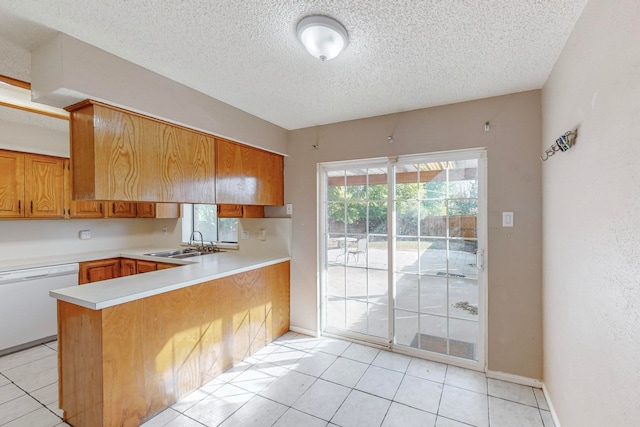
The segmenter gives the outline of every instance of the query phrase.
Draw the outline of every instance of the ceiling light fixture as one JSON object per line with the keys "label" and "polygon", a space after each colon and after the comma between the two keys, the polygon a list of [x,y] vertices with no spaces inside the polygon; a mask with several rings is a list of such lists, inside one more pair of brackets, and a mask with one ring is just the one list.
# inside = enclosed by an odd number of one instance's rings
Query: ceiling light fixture
{"label": "ceiling light fixture", "polygon": [[304,18],[297,24],[297,33],[300,40],[307,50],[311,55],[324,61],[336,58],[348,43],[348,35],[344,26],[334,19],[326,16],[316,15],[312,15]]}

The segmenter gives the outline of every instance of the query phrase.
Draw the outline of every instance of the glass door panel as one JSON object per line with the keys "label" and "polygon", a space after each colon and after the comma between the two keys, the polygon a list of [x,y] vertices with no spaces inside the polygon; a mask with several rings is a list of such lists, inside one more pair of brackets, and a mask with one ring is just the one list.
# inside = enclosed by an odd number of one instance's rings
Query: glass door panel
{"label": "glass door panel", "polygon": [[[326,172],[325,225],[325,238],[326,244],[325,261],[326,329],[335,333],[347,333],[379,338],[387,340],[389,335],[388,256],[387,218],[388,212],[387,201],[388,197],[387,170],[386,166],[381,168],[347,168]],[[335,315],[339,319],[331,319]]]}
{"label": "glass door panel", "polygon": [[396,184],[394,201],[396,209],[395,266],[394,344],[477,361],[479,286],[476,266],[478,198],[478,159],[457,161],[431,162],[418,162],[406,165],[398,165],[395,172]]}
{"label": "glass door panel", "polygon": [[387,342],[392,347],[405,348],[405,353],[426,352],[482,363],[484,333],[483,280],[476,267],[476,254],[481,247],[480,206],[484,206],[481,188],[484,172],[481,151],[459,155],[455,153],[437,156],[426,155],[383,165],[376,164],[323,168],[323,238],[324,242],[322,280],[323,331],[379,343]]}

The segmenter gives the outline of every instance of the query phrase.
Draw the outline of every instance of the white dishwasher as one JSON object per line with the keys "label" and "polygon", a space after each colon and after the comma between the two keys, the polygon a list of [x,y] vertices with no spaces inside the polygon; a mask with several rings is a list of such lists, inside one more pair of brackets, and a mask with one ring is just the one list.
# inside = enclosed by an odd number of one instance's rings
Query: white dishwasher
{"label": "white dishwasher", "polygon": [[57,300],[49,296],[49,291],[62,288],[78,285],[78,263],[71,263],[51,266],[12,270],[0,272],[0,355],[9,353],[47,340],[57,335]]}

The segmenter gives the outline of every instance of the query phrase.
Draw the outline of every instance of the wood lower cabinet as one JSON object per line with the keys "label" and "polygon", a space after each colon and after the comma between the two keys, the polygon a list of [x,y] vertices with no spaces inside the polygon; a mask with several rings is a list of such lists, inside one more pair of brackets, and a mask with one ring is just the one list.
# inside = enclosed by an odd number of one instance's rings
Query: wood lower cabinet
{"label": "wood lower cabinet", "polygon": [[175,264],[158,262],[143,260],[137,260],[137,269],[138,273],[143,273],[160,270],[176,267],[179,265]]}
{"label": "wood lower cabinet", "polygon": [[180,266],[180,264],[175,264],[125,258],[112,258],[103,260],[89,261],[80,263],[79,278],[79,284],[84,284],[121,277],[176,267]]}
{"label": "wood lower cabinet", "polygon": [[222,139],[216,139],[216,204],[255,205],[284,205],[284,160],[283,156],[238,143]]}
{"label": "wood lower cabinet", "polygon": [[164,263],[163,263],[160,262],[156,263],[157,270],[161,270],[173,268],[179,266],[178,264]]}
{"label": "wood lower cabinet", "polygon": [[0,218],[64,218],[64,159],[55,157],[0,150]]}
{"label": "wood lower cabinet", "polygon": [[120,271],[120,258],[113,258],[111,259],[107,259],[80,263],[79,274],[79,285],[116,278],[121,276]]}
{"label": "wood lower cabinet", "polygon": [[122,277],[127,276],[134,275],[138,273],[137,266],[137,260],[134,259],[122,258],[120,260],[120,269],[121,275]]}
{"label": "wood lower cabinet", "polygon": [[98,310],[93,310],[58,300],[59,336],[59,395],[64,421],[76,427],[136,426],[144,422],[288,331],[289,327],[289,261]]}
{"label": "wood lower cabinet", "polygon": [[157,263],[152,261],[138,260],[137,261],[137,269],[138,273],[144,273],[154,271],[158,270],[157,269]]}

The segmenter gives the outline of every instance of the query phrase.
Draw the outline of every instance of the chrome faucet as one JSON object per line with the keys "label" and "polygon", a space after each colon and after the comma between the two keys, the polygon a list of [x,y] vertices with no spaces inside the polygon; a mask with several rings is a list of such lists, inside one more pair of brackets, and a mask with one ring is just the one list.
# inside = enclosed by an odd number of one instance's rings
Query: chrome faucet
{"label": "chrome faucet", "polygon": [[201,243],[200,247],[203,248],[204,248],[204,243],[203,236],[201,232],[197,230],[194,230],[191,234],[189,241],[189,245],[192,246],[193,244],[193,240],[195,236],[196,232],[197,233],[200,235],[200,243]]}

